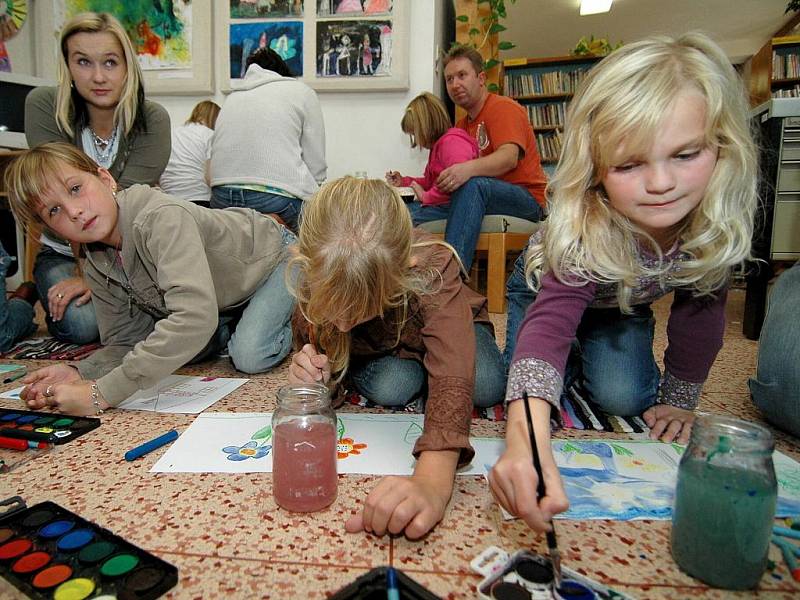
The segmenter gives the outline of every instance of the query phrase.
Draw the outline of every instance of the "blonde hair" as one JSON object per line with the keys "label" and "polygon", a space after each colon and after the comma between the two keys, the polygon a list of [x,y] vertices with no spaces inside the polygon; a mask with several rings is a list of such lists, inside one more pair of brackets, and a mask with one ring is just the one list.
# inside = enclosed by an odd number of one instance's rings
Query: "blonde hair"
{"label": "blonde hair", "polygon": [[208,100],[197,103],[185,124],[196,123],[204,125],[210,129],[214,129],[218,115],[221,109],[215,102]]}
{"label": "blonde hair", "polygon": [[711,294],[725,284],[731,268],[749,257],[757,197],[757,151],[749,129],[748,104],[743,84],[721,49],[704,34],[690,33],[679,38],[651,37],[616,50],[594,67],[571,101],[568,111],[560,160],[548,188],[550,213],[541,243],[532,245],[527,257],[526,274],[530,285],[535,286],[542,273],[549,270],[564,283],[576,285],[575,278],[605,284],[618,284],[618,303],[623,311],[630,311],[631,293],[639,277],[662,277],[670,266],[661,262],[648,269],[637,261],[639,243],[649,243],[661,258],[661,250],[651,237],[608,204],[601,182],[610,167],[619,162],[618,151],[623,148],[627,156],[646,154],[659,133],[663,117],[670,112],[681,89],[700,93],[706,105],[705,144],[719,154],[701,203],[680,224],[676,236],[681,251],[689,256],[679,272],[670,275],[675,285],[693,288],[699,296]]}
{"label": "blonde hair", "polygon": [[14,159],[7,167],[4,178],[10,206],[16,220],[24,232],[36,231],[45,225],[39,213],[44,197],[57,181],[58,174],[66,166],[70,166],[81,171],[97,175],[99,166],[81,150],[70,144],[63,142],[49,142],[25,151]]}
{"label": "blonde hair", "polygon": [[73,125],[84,125],[88,123],[88,115],[85,101],[73,87],[68,60],[68,40],[74,35],[81,33],[110,33],[116,38],[123,52],[126,65],[126,75],[121,96],[114,113],[114,123],[121,123],[125,136],[135,128],[145,130],[143,77],[133,45],[120,22],[114,17],[107,13],[86,12],[77,15],[65,23],[60,35],[60,60],[58,64],[58,81],[56,105],[56,119],[60,128],[70,136],[74,134]]}
{"label": "blonde hair", "polygon": [[396,190],[381,180],[370,180],[344,177],[326,184],[304,205],[296,252],[287,269],[288,287],[298,300],[298,306],[310,326],[312,343],[329,357],[333,371],[343,377],[349,365],[350,333],[339,331],[334,323],[343,317],[353,324],[391,313],[397,314],[397,344],[408,315],[409,303],[413,297],[431,293],[441,284],[441,274],[434,269],[412,265],[413,248],[442,242],[413,242],[411,215]]}
{"label": "blonde hair", "polygon": [[423,92],[409,102],[401,122],[402,131],[410,136],[412,148],[419,146],[429,149],[437,140],[443,136],[452,125],[450,118],[442,101],[434,95],[428,92]]}

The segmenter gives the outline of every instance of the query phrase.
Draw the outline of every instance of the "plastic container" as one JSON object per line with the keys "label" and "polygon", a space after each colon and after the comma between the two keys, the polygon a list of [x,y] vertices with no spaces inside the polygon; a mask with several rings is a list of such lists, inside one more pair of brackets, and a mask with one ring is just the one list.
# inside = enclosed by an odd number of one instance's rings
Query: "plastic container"
{"label": "plastic container", "polygon": [[681,569],[711,586],[734,590],[752,589],[757,585],[767,565],[767,558],[777,499],[777,483],[772,459],[774,440],[769,430],[756,424],[722,416],[708,415],[697,418],[690,440],[679,467],[671,536],[672,556]]}
{"label": "plastic container", "polygon": [[336,458],[336,416],[331,406],[328,389],[320,383],[282,387],[278,392],[278,406],[272,416],[273,440],[273,493],[277,504],[287,510],[295,512],[311,512],[320,510],[328,506],[336,499],[338,482]]}

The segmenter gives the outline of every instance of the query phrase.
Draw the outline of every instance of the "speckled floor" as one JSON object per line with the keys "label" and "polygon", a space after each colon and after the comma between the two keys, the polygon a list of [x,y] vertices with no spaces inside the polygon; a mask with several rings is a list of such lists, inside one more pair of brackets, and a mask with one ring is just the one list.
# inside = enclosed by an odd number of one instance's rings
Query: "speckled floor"
{"label": "speckled floor", "polygon": [[[274,505],[270,474],[155,474],[148,471],[165,450],[156,451],[131,464],[123,460],[124,451],[173,427],[183,431],[193,420],[193,416],[111,411],[102,416],[102,427],[0,478],[0,498],[20,493],[30,505],[49,499],[110,530],[178,567],[180,580],[168,598],[324,598],[375,566],[392,564],[442,598],[474,598],[480,577],[470,572],[469,561],[490,544],[512,551],[527,547],[544,552],[544,538],[535,538],[520,521],[502,522],[483,479],[460,476],[446,517],[423,541],[344,533],[343,520],[359,507],[376,478],[340,475],[339,497],[329,510],[309,515],[290,514]],[[713,590],[680,572],[669,556],[669,522],[559,521],[557,526],[564,564],[635,597],[652,599],[695,598],[800,598],[800,586],[792,580],[775,547],[770,551],[777,569],[764,575],[758,593],[733,593]],[[713,369],[702,398],[701,409],[760,421],[759,413],[750,403],[745,380],[755,369],[757,343],[745,339],[741,333],[742,291],[731,293],[725,345]],[[273,411],[275,390],[286,380],[286,364],[274,373],[258,376],[209,409],[213,411]],[[225,359],[180,371],[189,374],[236,376]],[[474,421],[473,436],[503,436],[504,424],[487,421]],[[798,439],[776,432],[778,448],[800,460]],[[657,304],[658,323],[657,354],[664,348],[664,319],[669,303]],[[21,597],[10,585],[0,580],[0,599]],[[595,437],[599,434],[566,430],[555,437]],[[495,319],[502,338],[504,316]],[[0,400],[0,407],[14,407],[12,401]]]}

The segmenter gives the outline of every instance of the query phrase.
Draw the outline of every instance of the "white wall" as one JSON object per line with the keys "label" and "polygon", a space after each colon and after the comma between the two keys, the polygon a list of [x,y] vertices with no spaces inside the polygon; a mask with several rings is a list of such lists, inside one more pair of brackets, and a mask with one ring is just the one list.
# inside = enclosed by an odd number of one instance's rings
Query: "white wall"
{"label": "white wall", "polygon": [[[408,137],[400,130],[400,122],[406,105],[414,97],[423,91],[443,92],[442,80],[436,71],[439,47],[442,43],[443,29],[441,18],[446,0],[396,0],[411,3],[409,34],[409,90],[405,92],[319,92],[326,128],[326,149],[329,179],[365,170],[369,177],[381,177],[389,169],[398,170],[404,173],[421,175],[428,155],[410,147]],[[182,123],[189,115],[195,103],[209,97],[205,96],[147,96],[167,108],[174,125]],[[225,101],[225,95],[220,92],[220,74],[215,74],[216,94],[210,98],[221,104]]]}
{"label": "white wall", "polygon": [[[405,92],[391,92],[351,93],[323,92],[319,94],[326,125],[326,147],[329,179],[357,171],[366,171],[369,177],[382,177],[385,171],[391,169],[410,174],[421,174],[428,155],[410,148],[408,138],[399,128],[405,105],[423,90],[443,94],[441,78],[436,71],[437,59],[443,36],[442,16],[446,0],[396,0],[410,3],[409,50],[409,90]],[[34,40],[32,13],[20,32],[8,45],[13,72],[35,75],[35,52],[52,52],[51,44],[56,43],[54,39]],[[209,98],[222,105],[226,95],[220,92],[220,73],[215,76],[216,93],[210,96],[147,96],[165,107],[169,113],[174,126],[184,122],[197,102]],[[315,0],[305,0],[310,5]]]}

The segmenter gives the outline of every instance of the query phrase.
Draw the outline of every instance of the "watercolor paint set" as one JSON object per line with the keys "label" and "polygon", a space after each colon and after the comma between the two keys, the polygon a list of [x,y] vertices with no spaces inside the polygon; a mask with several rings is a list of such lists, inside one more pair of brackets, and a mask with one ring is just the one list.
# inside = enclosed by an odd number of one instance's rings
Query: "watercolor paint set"
{"label": "watercolor paint set", "polygon": [[469,563],[474,571],[485,577],[478,587],[478,598],[486,600],[634,600],[631,596],[612,589],[568,568],[562,567],[562,581],[560,586],[554,585],[554,578],[551,564],[549,558],[524,550],[518,551],[510,556],[504,550],[491,545]]}
{"label": "watercolor paint set", "polygon": [[101,420],[96,418],[72,416],[54,413],[0,408],[0,438],[8,438],[21,439],[33,442],[41,442],[60,445],[69,442],[86,433],[100,426]]}
{"label": "watercolor paint set", "polygon": [[151,600],[157,598],[176,585],[178,579],[177,568],[105,529],[52,502],[43,502],[27,508],[21,498],[15,497],[3,503],[16,502],[19,506],[0,518],[0,576],[31,598],[53,600],[127,600]]}

